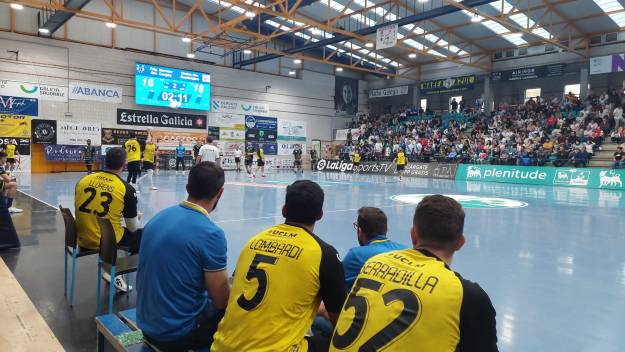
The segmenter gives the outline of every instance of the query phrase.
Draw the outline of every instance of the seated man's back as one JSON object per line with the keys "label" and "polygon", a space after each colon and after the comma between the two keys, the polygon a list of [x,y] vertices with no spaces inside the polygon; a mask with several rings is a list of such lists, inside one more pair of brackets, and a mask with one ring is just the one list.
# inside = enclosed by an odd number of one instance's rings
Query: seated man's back
{"label": "seated man's back", "polygon": [[[274,226],[252,237],[246,244],[240,255],[234,277],[233,285],[225,316],[219,326],[211,352],[237,351],[276,352],[298,351],[302,352],[315,350],[314,343],[305,338],[322,300],[330,314],[337,314],[345,298],[345,291],[342,266],[335,249],[321,240],[311,232],[315,222],[321,218],[321,208],[323,201],[323,193],[319,186],[310,181],[298,181],[287,188],[287,200],[283,211],[288,223]],[[292,193],[321,192],[319,207],[304,196],[294,203],[301,208],[309,207],[313,211],[319,210],[318,218],[302,220],[289,198]],[[310,191],[310,187],[316,188]]]}

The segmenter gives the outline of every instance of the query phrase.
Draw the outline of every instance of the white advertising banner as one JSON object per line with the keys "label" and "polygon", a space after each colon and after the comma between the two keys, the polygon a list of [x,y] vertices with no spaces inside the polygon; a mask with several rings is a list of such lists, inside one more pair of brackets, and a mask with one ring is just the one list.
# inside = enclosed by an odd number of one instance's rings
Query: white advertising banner
{"label": "white advertising banner", "polygon": [[394,96],[403,95],[408,94],[409,88],[408,86],[397,86],[399,87],[394,87],[378,89],[373,89],[369,91],[369,98],[380,98]]}
{"label": "white advertising banner", "polygon": [[223,113],[213,112],[209,112],[209,121],[208,125],[212,127],[244,129],[244,125],[245,115],[241,114]]}
{"label": "white advertising banner", "polygon": [[67,102],[68,98],[68,88],[64,86],[49,85],[45,84],[34,83],[5,80],[0,80],[0,95],[34,98],[47,101],[52,101]]}
{"label": "white advertising banner", "polygon": [[69,99],[80,100],[94,101],[119,104],[122,102],[123,91],[121,87],[100,85],[88,83],[83,83],[71,82],[69,85]]}
{"label": "white advertising banner", "polygon": [[599,57],[595,57],[590,59],[590,75],[597,74],[605,73],[618,72],[625,71],[625,54],[616,54],[605,56]]}
{"label": "white advertising banner", "polygon": [[220,153],[225,156],[234,156],[234,153],[237,148],[243,153],[245,148],[245,142],[243,141],[229,141],[217,140],[213,143],[220,149]]}
{"label": "white advertising banner", "polygon": [[398,24],[388,26],[382,27],[377,29],[376,42],[376,50],[377,50],[393,47],[397,44]]}
{"label": "white advertising banner", "polygon": [[290,120],[278,119],[278,141],[300,141],[305,142],[307,137],[307,123],[303,121],[294,121]]}
{"label": "white advertising banner", "polygon": [[[335,140],[340,141],[346,141],[347,139],[347,135],[350,130],[348,129],[340,129],[336,131],[336,133]],[[360,135],[361,131],[357,128],[353,129],[351,129],[352,139],[352,140],[356,140]]]}
{"label": "white advertising banner", "polygon": [[57,144],[62,145],[86,145],[86,141],[90,139],[93,146],[99,146],[101,143],[101,124],[97,122],[79,122],[57,121]]}
{"label": "white advertising banner", "polygon": [[242,129],[236,129],[220,128],[219,131],[219,139],[222,140],[241,141],[245,139],[245,131]]}
{"label": "white advertising banner", "polygon": [[264,103],[259,103],[225,99],[217,98],[213,98],[211,102],[211,112],[219,113],[236,114],[248,115],[263,116],[270,116],[270,112],[269,105]]}
{"label": "white advertising banner", "polygon": [[278,145],[278,155],[283,156],[292,156],[293,154],[293,150],[294,150],[296,146],[300,146],[302,151],[302,156],[306,155],[306,148],[305,144],[291,143],[279,142]]}

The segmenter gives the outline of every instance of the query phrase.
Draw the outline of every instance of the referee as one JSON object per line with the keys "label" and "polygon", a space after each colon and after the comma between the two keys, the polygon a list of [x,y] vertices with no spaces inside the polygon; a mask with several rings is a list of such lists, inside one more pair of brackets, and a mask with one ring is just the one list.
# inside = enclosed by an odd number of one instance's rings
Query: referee
{"label": "referee", "polygon": [[331,342],[330,351],[380,351],[389,352],[412,351],[445,352],[498,352],[497,341],[495,311],[488,296],[478,284],[465,279],[450,269],[453,256],[465,243],[463,232],[465,214],[460,204],[451,198],[440,195],[432,195],[424,198],[417,207],[414,215],[411,237],[414,248],[383,253],[373,257],[366,262],[359,274],[341,313]]}

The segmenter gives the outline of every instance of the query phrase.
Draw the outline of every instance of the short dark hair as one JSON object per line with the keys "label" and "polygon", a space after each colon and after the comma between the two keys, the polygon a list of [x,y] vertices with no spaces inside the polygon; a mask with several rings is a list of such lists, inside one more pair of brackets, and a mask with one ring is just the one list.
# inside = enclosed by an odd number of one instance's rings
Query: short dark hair
{"label": "short dark hair", "polygon": [[465,213],[460,204],[452,198],[441,195],[431,195],[423,198],[416,208],[413,220],[413,225],[418,232],[419,238],[423,241],[420,244],[438,249],[451,250],[463,233]]}
{"label": "short dark hair", "polygon": [[385,213],[381,209],[374,207],[361,207],[358,211],[357,225],[362,231],[367,238],[371,238],[377,235],[386,235],[388,229],[387,224],[387,218]]}
{"label": "short dark hair", "polygon": [[126,152],[123,148],[119,147],[114,147],[106,150],[105,163],[105,168],[109,170],[118,170],[123,167],[126,160]]}
{"label": "short dark hair", "polygon": [[136,133],[134,131],[130,131],[129,134],[129,135],[131,138],[135,138],[136,137]]}
{"label": "short dark hair", "polygon": [[215,163],[206,161],[198,164],[190,169],[187,186],[187,191],[190,197],[197,200],[209,200],[215,197],[225,184],[225,177],[223,169]]}
{"label": "short dark hair", "polygon": [[1,151],[0,149],[0,158],[3,158],[8,156],[8,155],[5,151]]}
{"label": "short dark hair", "polygon": [[313,224],[318,220],[322,214],[322,210],[324,201],[324,193],[321,187],[315,182],[308,180],[298,180],[287,187],[285,201],[285,217],[288,222],[295,222],[305,224]]}
{"label": "short dark hair", "polygon": [[208,144],[214,143],[212,142],[214,141],[213,137],[209,137],[211,136],[207,137],[207,139],[206,139]]}

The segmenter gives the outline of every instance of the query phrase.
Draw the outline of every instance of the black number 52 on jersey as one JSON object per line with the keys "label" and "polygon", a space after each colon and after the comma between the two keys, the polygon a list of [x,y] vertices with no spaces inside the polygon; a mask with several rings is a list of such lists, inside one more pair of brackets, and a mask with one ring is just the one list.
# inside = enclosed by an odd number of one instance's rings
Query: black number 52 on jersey
{"label": "black number 52 on jersey", "polygon": [[[406,289],[394,289],[384,293],[381,297],[385,306],[389,306],[392,302],[401,301],[403,305],[403,309],[396,318],[366,341],[359,343],[358,352],[374,352],[379,351],[396,341],[396,339],[406,331],[418,320],[420,308],[420,303],[418,298],[414,292]],[[333,336],[332,343],[333,347],[337,349],[342,350],[352,347],[350,350],[356,350],[352,345],[357,341],[369,319],[376,319],[368,314],[370,304],[365,297],[358,295],[361,290],[370,290],[378,292],[382,289],[383,283],[373,280],[365,278],[360,278],[356,282],[352,291],[348,297],[344,307],[344,312],[352,307],[355,311],[354,319],[348,329],[341,335],[337,330]]]}

